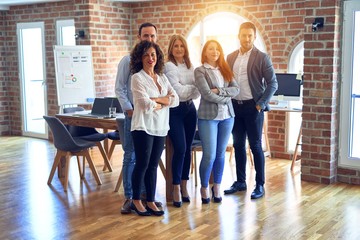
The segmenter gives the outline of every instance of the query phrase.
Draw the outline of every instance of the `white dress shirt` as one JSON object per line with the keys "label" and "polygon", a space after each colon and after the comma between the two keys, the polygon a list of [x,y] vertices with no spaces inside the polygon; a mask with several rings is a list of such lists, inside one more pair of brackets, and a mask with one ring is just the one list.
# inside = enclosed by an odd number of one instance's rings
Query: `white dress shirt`
{"label": "white dress shirt", "polygon": [[239,100],[246,100],[253,99],[247,73],[247,69],[248,61],[250,56],[251,50],[243,54],[239,50],[239,54],[234,64],[233,69],[235,79],[237,82],[241,91],[240,92],[234,99]]}

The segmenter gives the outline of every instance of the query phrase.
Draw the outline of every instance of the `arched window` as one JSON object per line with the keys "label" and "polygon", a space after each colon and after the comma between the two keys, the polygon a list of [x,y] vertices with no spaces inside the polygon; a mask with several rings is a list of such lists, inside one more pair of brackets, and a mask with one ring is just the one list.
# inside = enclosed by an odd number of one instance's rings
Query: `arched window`
{"label": "arched window", "polygon": [[[297,143],[297,139],[301,125],[302,120],[301,113],[297,113],[289,113],[287,119],[287,146],[287,150],[290,152],[294,152]],[[301,75],[303,74],[304,58],[304,40],[296,46],[290,56],[288,67],[288,73],[295,73]],[[289,107],[293,108],[297,108],[302,109],[302,89],[301,87],[300,101],[293,101],[289,102]]]}
{"label": "arched window", "polygon": [[[224,51],[225,56],[230,53],[237,49],[239,49],[240,45],[238,37],[238,33],[240,25],[248,20],[237,14],[229,12],[219,12],[207,16],[198,23],[197,23],[189,34],[187,38],[187,42],[189,47],[190,57],[194,67],[200,66],[201,54],[202,48],[207,40],[214,39],[218,41],[221,45]],[[254,44],[260,50],[265,52],[266,48],[263,40],[258,31],[256,34],[257,37]]]}

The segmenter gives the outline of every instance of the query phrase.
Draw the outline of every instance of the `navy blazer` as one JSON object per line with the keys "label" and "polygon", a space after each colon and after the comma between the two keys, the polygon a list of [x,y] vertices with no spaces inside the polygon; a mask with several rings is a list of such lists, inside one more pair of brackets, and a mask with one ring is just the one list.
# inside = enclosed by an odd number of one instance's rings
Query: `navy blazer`
{"label": "navy blazer", "polygon": [[[266,54],[260,51],[254,46],[250,54],[248,63],[247,68],[247,74],[252,95],[257,105],[261,106],[261,110],[262,109],[266,111],[270,110],[269,104],[268,104],[271,98],[278,88],[278,84],[273,66],[270,57]],[[239,53],[238,49],[227,56],[227,62],[232,70],[237,57]]]}
{"label": "navy blazer", "polygon": [[[198,111],[198,118],[210,120],[215,119],[218,114],[218,104],[223,104],[228,106],[230,113],[231,117],[234,117],[235,115],[231,99],[237,95],[238,95],[240,91],[238,85],[234,79],[231,80],[231,82],[224,81],[224,87],[219,87],[213,70],[210,69],[203,66],[197,67],[194,72],[195,76],[195,83],[201,95],[200,103]],[[219,88],[219,94],[215,94],[210,90],[214,88]]]}

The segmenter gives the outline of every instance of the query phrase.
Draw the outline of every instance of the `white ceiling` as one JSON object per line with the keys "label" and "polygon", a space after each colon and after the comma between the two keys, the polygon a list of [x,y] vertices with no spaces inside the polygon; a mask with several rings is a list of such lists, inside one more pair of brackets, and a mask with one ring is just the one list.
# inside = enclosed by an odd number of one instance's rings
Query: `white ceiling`
{"label": "white ceiling", "polygon": [[[12,6],[24,5],[40,3],[52,2],[56,2],[65,1],[67,0],[0,0],[0,10],[9,10],[9,7]],[[154,1],[152,0],[108,0],[106,1],[121,2],[141,2]]]}
{"label": "white ceiling", "polygon": [[54,2],[65,1],[63,0],[0,0],[0,10],[9,10],[9,7],[12,6],[24,5],[40,3],[50,2]]}

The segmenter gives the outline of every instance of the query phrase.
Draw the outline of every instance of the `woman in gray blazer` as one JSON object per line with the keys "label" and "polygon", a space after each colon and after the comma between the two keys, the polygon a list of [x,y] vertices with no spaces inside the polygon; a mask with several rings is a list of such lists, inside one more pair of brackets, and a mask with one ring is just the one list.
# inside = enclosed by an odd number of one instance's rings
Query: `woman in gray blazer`
{"label": "woman in gray blazer", "polygon": [[213,171],[214,183],[212,187],[212,195],[213,201],[218,203],[222,201],[220,193],[220,186],[222,179],[226,149],[233,126],[234,122],[234,113],[231,98],[239,94],[239,89],[237,84],[234,80],[232,71],[224,59],[224,54],[221,46],[216,40],[208,40],[204,46],[201,58],[202,66],[195,69],[195,83],[201,95],[200,105],[198,111],[198,130],[202,145],[203,154],[200,165],[201,195],[203,204],[208,204],[210,200],[208,192],[208,188],[211,171]]}

